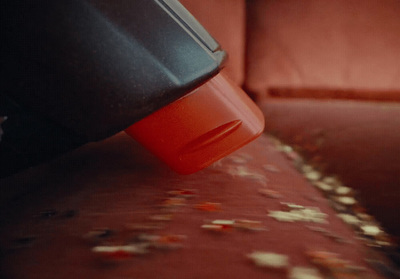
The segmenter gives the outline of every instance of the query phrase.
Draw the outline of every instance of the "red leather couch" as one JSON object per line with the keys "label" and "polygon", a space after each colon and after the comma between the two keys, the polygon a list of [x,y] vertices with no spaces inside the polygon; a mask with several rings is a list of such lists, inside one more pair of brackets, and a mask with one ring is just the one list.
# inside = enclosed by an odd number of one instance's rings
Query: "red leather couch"
{"label": "red leather couch", "polygon": [[392,233],[400,236],[400,224],[396,215],[400,208],[400,104],[400,52],[400,21],[398,17],[400,6],[398,1],[352,1],[294,1],[245,0],[207,1],[183,0],[188,9],[201,21],[229,52],[231,57],[226,70],[238,84],[242,85],[251,96],[259,102],[266,116],[266,132],[274,134],[286,142],[296,146],[297,150],[313,162],[316,167],[328,174],[337,175],[348,185],[357,189],[364,203]]}
{"label": "red leather couch", "polygon": [[[181,0],[231,55],[224,71],[258,101],[266,116],[266,135],[203,171],[189,176],[176,175],[123,133],[101,142],[87,145],[59,159],[1,180],[0,275],[6,278],[249,278],[378,278],[399,276],[396,266],[399,260],[394,239],[373,225],[382,222],[384,228],[398,234],[400,226],[394,213],[399,208],[398,173],[400,167],[398,128],[397,79],[398,13],[399,5],[397,1],[366,1],[361,5],[356,1]],[[317,190],[334,175],[358,191],[358,202],[339,206],[326,190]],[[314,218],[284,219],[291,210],[312,212]],[[295,151],[269,136],[271,133],[293,145],[315,168],[308,166]],[[342,221],[347,213],[357,217],[357,222],[352,218]],[[257,251],[268,253],[260,256]]]}

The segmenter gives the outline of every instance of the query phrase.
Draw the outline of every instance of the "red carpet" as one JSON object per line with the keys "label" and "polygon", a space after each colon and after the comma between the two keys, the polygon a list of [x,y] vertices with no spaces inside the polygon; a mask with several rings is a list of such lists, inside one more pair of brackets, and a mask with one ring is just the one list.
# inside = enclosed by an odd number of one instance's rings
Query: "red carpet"
{"label": "red carpet", "polygon": [[[341,278],[380,278],[371,268],[371,258],[373,266],[388,269],[384,261],[380,261],[381,255],[357,238],[353,230],[336,216],[336,212],[329,206],[329,201],[295,169],[296,154],[290,152],[285,155],[277,150],[272,140],[264,136],[213,166],[194,175],[182,176],[172,173],[124,134],[120,134],[108,140],[87,146],[52,163],[32,169],[8,179],[2,180],[1,239],[1,270],[3,278],[238,278],[289,278],[289,272],[299,266],[313,268],[317,271]],[[280,269],[257,266],[249,257],[255,250],[285,255],[289,264]],[[290,222],[280,222],[270,216],[277,212],[287,212],[293,208],[313,213],[313,219]],[[121,249],[107,254],[93,251],[123,245],[131,245],[131,252]],[[219,221],[212,223],[216,220],[237,220],[233,222]],[[338,254],[321,254],[321,251]]]}

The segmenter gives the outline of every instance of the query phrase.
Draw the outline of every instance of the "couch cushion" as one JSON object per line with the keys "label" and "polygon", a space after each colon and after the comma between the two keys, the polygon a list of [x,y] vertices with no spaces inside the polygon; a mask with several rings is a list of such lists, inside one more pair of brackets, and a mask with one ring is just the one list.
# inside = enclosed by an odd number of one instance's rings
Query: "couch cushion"
{"label": "couch cushion", "polygon": [[398,220],[400,193],[400,160],[399,156],[400,152],[400,104],[394,103],[327,100],[297,99],[287,99],[271,98],[262,104],[263,111],[266,117],[266,131],[274,134],[286,142],[295,145],[309,159],[323,171],[332,175],[337,175],[348,185],[356,189],[364,203],[375,215],[388,230],[400,237],[400,224]]}
{"label": "couch cushion", "polygon": [[400,2],[388,0],[383,1],[371,0],[361,2],[356,0],[324,1],[313,0],[303,1],[290,0],[286,1],[253,0],[247,2],[248,13],[247,18],[247,26],[246,87],[257,94],[264,95],[269,87],[306,87],[356,89],[400,89],[399,73],[400,69],[400,22],[398,18],[400,11]]}
{"label": "couch cushion", "polygon": [[[329,201],[296,170],[290,158],[295,154],[282,154],[271,139],[263,136],[211,167],[190,176],[176,175],[123,133],[101,142],[87,145],[54,162],[32,169],[1,181],[0,242],[1,251],[0,278],[39,278],[43,279],[90,278],[208,278],[212,279],[231,278],[288,278],[287,273],[295,267],[319,268],[310,256],[327,255],[327,264],[337,257],[347,262],[336,261],[347,274],[356,264],[364,279],[375,273],[364,259],[373,260],[385,267],[387,262],[381,260],[379,255],[365,246],[366,242],[355,239],[356,233],[340,219],[329,205]],[[266,267],[270,258],[275,259],[287,259],[290,265],[279,268]],[[132,249],[127,251],[109,251],[127,245]],[[271,253],[269,257],[257,257],[256,251]],[[287,221],[283,221],[289,210],[297,210]],[[306,214],[308,219],[295,220]],[[16,194],[10,195],[15,189],[19,189]],[[276,253],[284,256],[277,258]]]}

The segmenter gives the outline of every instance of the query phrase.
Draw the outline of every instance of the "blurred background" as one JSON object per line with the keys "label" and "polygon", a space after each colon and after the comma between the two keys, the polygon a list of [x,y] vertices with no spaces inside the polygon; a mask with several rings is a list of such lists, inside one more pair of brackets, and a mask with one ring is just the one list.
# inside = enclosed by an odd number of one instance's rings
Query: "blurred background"
{"label": "blurred background", "polygon": [[230,57],[225,70],[229,76],[245,89],[248,94],[260,104],[266,117],[266,131],[293,145],[316,166],[325,173],[338,175],[345,183],[357,189],[365,204],[392,233],[400,236],[400,223],[396,216],[400,208],[400,107],[398,103],[400,99],[400,2],[393,0],[368,0],[364,1],[350,0],[328,1],[308,0],[304,1],[244,0],[183,0],[181,1],[221,44],[228,52]]}
{"label": "blurred background", "polygon": [[[338,273],[330,278],[399,278],[399,271],[387,262],[381,250],[399,267],[400,263],[399,249],[400,223],[397,214],[400,209],[400,2],[396,0],[180,0],[229,54],[224,72],[262,108],[266,122],[265,135],[210,167],[189,176],[177,175],[123,132],[105,140],[88,144],[57,159],[1,180],[0,241],[0,278],[3,271],[10,278],[67,278],[226,278],[286,278],[293,266],[316,267],[312,254],[325,258],[328,262],[345,264],[350,274]],[[341,196],[332,190],[318,191],[315,186],[326,179],[342,181],[333,187],[351,186],[362,206],[342,203],[342,210],[333,209],[332,197]],[[290,263],[283,272],[260,268],[250,261],[252,251],[264,250],[289,256]],[[307,209],[311,208],[330,222],[294,222],[271,217],[271,210],[280,213],[299,205]],[[101,258],[94,248],[114,248],[127,243],[130,248],[145,244],[142,236],[155,245],[148,250],[134,251],[121,261],[119,251]],[[336,217],[340,213],[360,213],[347,222]],[[298,153],[312,166],[302,173],[296,162],[304,163]],[[238,230],[233,226],[237,218],[249,227]],[[394,240],[379,229],[376,222],[393,235]],[[371,232],[361,229],[364,225],[376,231]],[[212,219],[223,223],[214,226]],[[347,261],[336,260],[337,254]],[[330,266],[321,269],[330,272]]]}

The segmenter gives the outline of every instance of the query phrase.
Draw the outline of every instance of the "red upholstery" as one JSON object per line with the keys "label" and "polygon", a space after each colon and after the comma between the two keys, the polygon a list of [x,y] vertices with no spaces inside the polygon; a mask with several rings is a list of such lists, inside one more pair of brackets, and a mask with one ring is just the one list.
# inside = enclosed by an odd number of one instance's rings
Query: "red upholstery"
{"label": "red upholstery", "polygon": [[[2,209],[0,213],[0,246],[2,250],[0,261],[0,277],[14,279],[38,278],[42,279],[133,278],[163,278],[167,279],[206,278],[214,279],[229,278],[287,278],[288,271],[294,266],[316,267],[306,254],[311,251],[326,251],[338,254],[343,260],[366,269],[359,278],[369,278],[377,275],[364,259],[380,260],[380,256],[357,239],[353,230],[338,218],[326,199],[296,170],[290,160],[277,150],[271,140],[264,136],[213,166],[198,173],[188,176],[177,175],[168,169],[125,134],[120,134],[100,143],[88,145],[52,163],[38,167],[2,181]],[[142,234],[167,236],[172,235],[184,235],[183,240],[176,242],[164,242],[164,244],[180,244],[182,248],[162,248],[150,247],[147,255],[132,254],[125,258],[121,256],[108,259],[91,251],[96,246],[122,245],[136,242]],[[326,216],[327,223],[322,224],[309,222],[280,222],[268,216],[268,211],[282,211],[286,202],[319,208]],[[281,270],[258,267],[245,256],[254,251],[266,251],[286,255],[289,259],[290,266]],[[242,219],[260,222],[261,231],[249,231],[232,228],[219,232],[207,231],[200,227],[217,219]],[[199,210],[199,206],[206,202],[219,203],[215,210]],[[259,193],[260,189],[272,190],[280,194],[274,199]],[[171,219],[162,221],[150,219],[163,214],[170,215]],[[326,230],[327,234],[312,230],[308,226],[318,227]],[[11,194],[12,189],[19,189],[18,194]],[[343,242],[335,241],[333,236],[340,238]],[[178,193],[182,190],[187,190],[183,196]],[[102,236],[94,233],[103,230]]]}
{"label": "red upholstery", "polygon": [[356,0],[322,1],[316,0],[298,1],[294,0],[286,1],[252,0],[247,2],[248,12],[247,16],[246,87],[251,91],[261,95],[265,95],[270,87],[315,88],[327,88],[383,90],[383,89],[396,90],[400,89],[400,80],[399,76],[400,66],[400,22],[399,18],[400,8],[400,2],[389,0],[369,0],[360,2]]}
{"label": "red upholstery", "polygon": [[[365,260],[372,258],[384,272],[388,272],[385,258],[357,238],[353,230],[339,219],[326,198],[313,187],[294,167],[291,160],[279,153],[270,138],[264,136],[216,165],[191,176],[181,176],[171,172],[124,134],[119,134],[107,140],[86,146],[58,160],[0,181],[1,210],[0,215],[0,278],[113,278],[117,279],[134,278],[287,278],[287,272],[257,267],[245,256],[256,249],[284,254],[289,257],[290,267],[297,266],[315,267],[305,253],[311,250],[320,250],[338,253],[342,258],[367,269],[364,275],[336,278],[380,278]],[[400,89],[399,68],[400,26],[398,1],[327,1],[213,0],[181,0],[231,55],[226,71],[239,84],[244,83],[249,92],[265,96],[270,86],[382,89]],[[399,104],[316,101],[291,99],[286,101],[268,99],[262,105],[266,116],[267,130],[298,146],[315,163],[330,174],[338,174],[351,186],[357,187],[363,200],[392,232],[399,233],[398,217],[399,199]],[[143,232],[164,235],[174,234],[185,235],[181,249],[164,250],[154,249],[148,254],[119,261],[104,260],[90,250],[97,245],[120,245],[134,240]],[[301,222],[281,223],[267,216],[269,210],[281,210],[282,201],[317,207],[326,214],[329,223],[320,225],[327,233],[317,233]],[[216,219],[237,219],[259,220],[266,231],[236,231],[214,233],[201,229],[201,225]],[[171,215],[171,221],[156,221],[158,228],[150,218],[165,213],[165,205],[172,202],[170,190],[190,189],[195,195],[174,202],[182,204]],[[219,203],[216,210],[200,211],[205,202]],[[279,194],[276,199],[260,194],[259,189],[267,189]],[[99,238],[92,236],[97,229],[109,232]],[[332,235],[341,236],[343,243],[333,240]]]}
{"label": "red upholstery", "polygon": [[396,235],[400,236],[400,224],[397,220],[400,207],[400,176],[400,132],[400,103],[380,103],[353,101],[306,100],[280,99],[274,100],[270,99],[262,104],[262,106],[266,119],[266,130],[273,133],[287,142],[294,145],[316,165],[327,173],[340,176],[345,183],[358,190],[360,199],[383,224],[389,230]]}
{"label": "red upholstery", "polygon": [[[266,99],[263,105],[267,123],[266,132],[274,132],[288,142],[298,145],[309,158],[318,158],[320,167],[330,173],[340,175],[349,185],[358,189],[366,204],[392,232],[400,236],[400,229],[395,214],[400,208],[398,189],[400,168],[399,145],[399,106],[381,103],[333,102],[328,98],[391,101],[398,102],[400,98],[400,35],[400,2],[389,0],[371,0],[360,2],[356,0],[324,1],[315,0],[295,1],[246,0],[246,43],[242,43],[243,17],[243,1],[209,1],[183,0],[184,4],[190,9],[231,54],[231,59],[239,57],[246,62],[245,67],[233,59],[228,67],[232,74],[245,70],[245,89],[259,100],[269,97],[269,92],[287,95],[290,99],[280,100]],[[313,150],[308,150],[320,139],[320,135],[314,135],[315,129],[324,135],[324,144]],[[295,98],[325,98],[321,102]]]}

